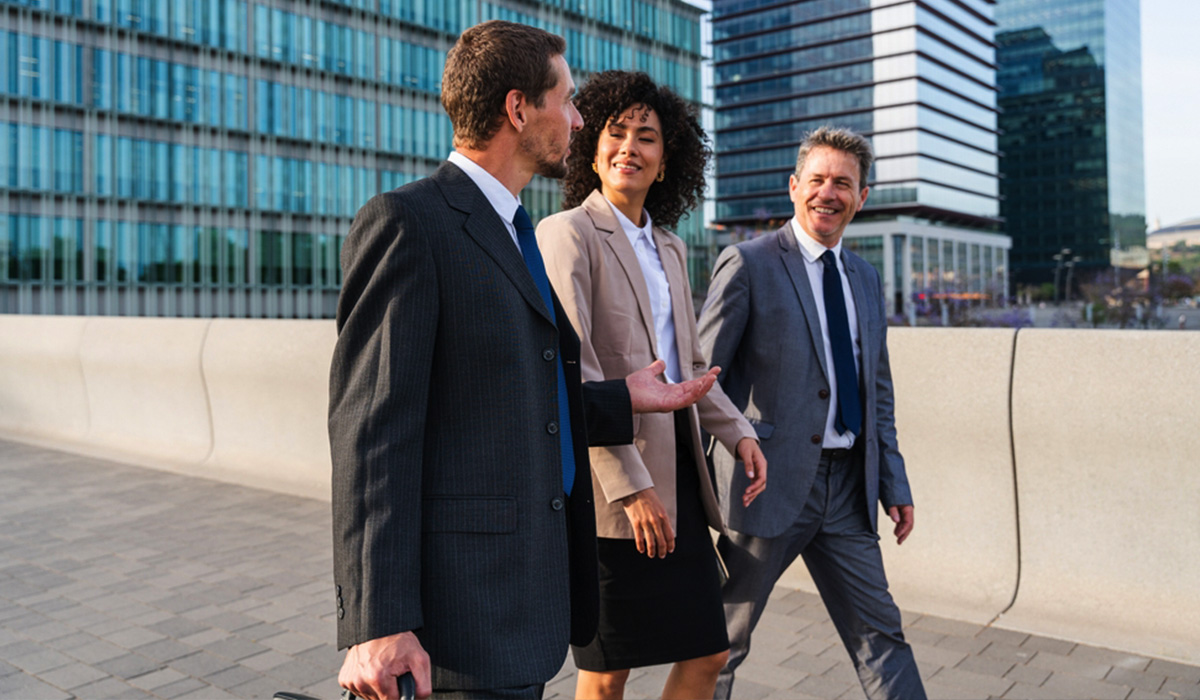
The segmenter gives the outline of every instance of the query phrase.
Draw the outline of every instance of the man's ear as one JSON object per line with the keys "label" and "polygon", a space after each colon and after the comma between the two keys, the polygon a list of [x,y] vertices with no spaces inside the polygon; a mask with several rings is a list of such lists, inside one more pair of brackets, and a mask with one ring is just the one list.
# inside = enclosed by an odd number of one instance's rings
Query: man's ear
{"label": "man's ear", "polygon": [[506,116],[511,125],[520,133],[527,123],[527,117],[526,110],[528,105],[524,92],[514,89],[508,92],[506,96],[505,103]]}

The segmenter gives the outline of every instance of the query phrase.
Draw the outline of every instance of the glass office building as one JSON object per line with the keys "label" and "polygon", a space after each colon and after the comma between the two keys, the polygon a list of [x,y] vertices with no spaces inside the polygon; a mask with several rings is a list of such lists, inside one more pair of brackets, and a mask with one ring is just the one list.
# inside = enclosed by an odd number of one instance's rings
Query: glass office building
{"label": "glass office building", "polygon": [[[642,69],[692,101],[700,102],[700,10],[680,0],[321,0],[27,0],[0,4],[0,313],[315,318],[332,316],[340,283],[337,257],[356,210],[371,196],[432,173],[451,150],[452,132],[438,100],[446,51],[464,28],[491,18],[529,23],[565,37],[577,82],[595,71],[611,68]],[[522,196],[534,219],[559,209],[558,184],[537,178]],[[697,242],[704,232],[698,217],[680,225],[681,234]]]}
{"label": "glass office building", "polygon": [[788,176],[794,171],[797,147],[806,133],[822,125],[850,128],[870,138],[878,158],[867,180],[871,189],[866,205],[846,232],[847,244],[879,268],[892,312],[912,316],[924,302],[952,299],[1002,304],[1006,296],[1008,239],[999,233],[999,201],[993,0],[714,0],[713,45],[717,163],[717,221],[735,239],[774,229],[794,215],[787,191]]}
{"label": "glass office building", "polygon": [[1001,106],[1002,200],[1001,212],[1013,241],[1012,263],[1018,284],[1050,282],[1062,260],[1076,258],[1076,279],[1086,283],[1088,275],[1109,267],[1111,250],[1145,245],[1145,221],[1139,0],[1000,0],[997,6],[997,56]]}

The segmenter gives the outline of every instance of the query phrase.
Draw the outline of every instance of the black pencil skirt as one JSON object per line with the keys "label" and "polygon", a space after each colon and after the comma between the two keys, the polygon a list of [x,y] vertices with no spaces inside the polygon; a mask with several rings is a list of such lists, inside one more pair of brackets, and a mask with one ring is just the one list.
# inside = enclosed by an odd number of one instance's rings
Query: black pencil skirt
{"label": "black pencil skirt", "polygon": [[675,413],[677,458],[676,465],[678,511],[675,551],[662,559],[652,559],[637,551],[634,539],[598,539],[600,599],[599,623],[596,637],[585,647],[572,647],[576,667],[583,670],[610,671],[675,662],[714,654],[729,649],[716,559],[700,496],[699,479],[693,457],[686,410]]}

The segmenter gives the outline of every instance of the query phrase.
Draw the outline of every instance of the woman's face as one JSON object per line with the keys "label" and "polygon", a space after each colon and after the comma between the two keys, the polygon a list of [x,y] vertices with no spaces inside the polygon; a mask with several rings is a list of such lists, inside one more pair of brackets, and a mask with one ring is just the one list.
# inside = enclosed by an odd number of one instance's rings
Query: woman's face
{"label": "woman's face", "polygon": [[604,193],[620,193],[625,197],[643,198],[665,166],[663,159],[664,145],[660,119],[653,109],[643,104],[637,104],[626,109],[607,123],[599,135],[595,163]]}

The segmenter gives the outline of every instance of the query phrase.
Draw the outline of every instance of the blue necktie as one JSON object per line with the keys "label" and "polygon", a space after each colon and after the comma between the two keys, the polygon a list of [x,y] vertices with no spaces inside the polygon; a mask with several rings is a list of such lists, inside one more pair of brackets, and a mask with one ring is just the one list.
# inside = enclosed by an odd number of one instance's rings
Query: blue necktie
{"label": "blue necktie", "polygon": [[823,281],[824,303],[833,359],[834,371],[837,383],[837,408],[834,425],[839,434],[849,431],[857,435],[861,434],[862,412],[856,366],[841,278],[833,252],[828,250],[820,256],[824,267]]}
{"label": "blue necktie", "polygon": [[[523,206],[519,206],[513,219],[518,241],[524,260],[551,317],[557,325],[551,294],[551,287],[537,243],[532,222]],[[556,352],[558,383],[557,393],[558,399],[558,433],[560,440],[560,446],[563,488],[565,493],[569,495],[572,490],[575,474],[574,446],[572,437],[566,381],[560,352]]]}

